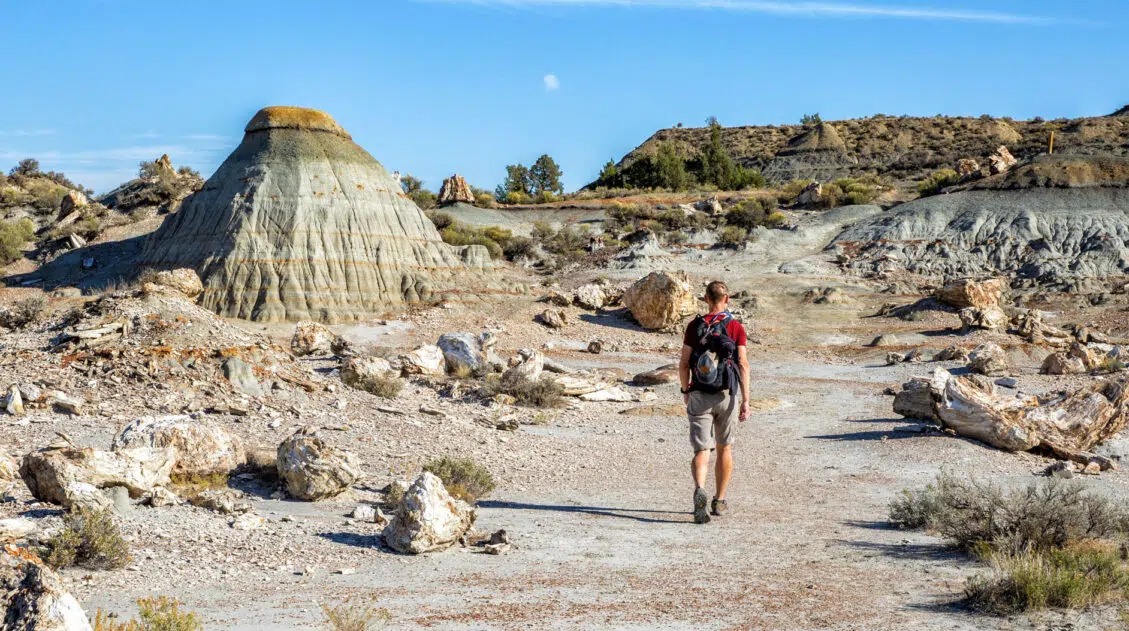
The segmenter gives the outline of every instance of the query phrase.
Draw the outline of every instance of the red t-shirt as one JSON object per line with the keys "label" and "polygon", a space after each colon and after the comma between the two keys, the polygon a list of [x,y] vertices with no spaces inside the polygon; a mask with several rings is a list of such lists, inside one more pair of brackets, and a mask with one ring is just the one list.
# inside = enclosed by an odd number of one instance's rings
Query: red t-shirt
{"label": "red t-shirt", "polygon": [[[736,346],[747,346],[747,337],[745,327],[736,319],[732,317],[726,326],[726,331],[728,335],[734,342]],[[684,334],[684,345],[693,348],[698,344],[697,332],[695,331],[694,320],[688,325]],[[703,316],[707,325],[712,325],[721,319],[725,315],[725,311],[717,314]]]}

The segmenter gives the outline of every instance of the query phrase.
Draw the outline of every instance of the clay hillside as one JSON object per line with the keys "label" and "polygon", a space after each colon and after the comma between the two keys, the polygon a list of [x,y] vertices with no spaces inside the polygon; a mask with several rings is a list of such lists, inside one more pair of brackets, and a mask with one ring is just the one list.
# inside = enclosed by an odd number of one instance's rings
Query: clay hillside
{"label": "clay hillside", "polygon": [[[1108,116],[1050,120],[1036,119],[1021,121],[1008,118],[935,116],[921,117],[876,115],[868,118],[789,125],[726,127],[721,134],[724,146],[742,166],[760,170],[770,182],[784,182],[794,179],[829,179],[875,173],[903,185],[918,181],[939,168],[951,168],[961,157],[982,160],[1003,144],[1020,160],[1047,152],[1051,130],[1055,132],[1055,152],[1070,155],[1129,155],[1129,105]],[[661,129],[622,159],[617,166],[626,168],[642,155],[655,154],[662,143],[671,142],[682,155],[692,159],[709,140],[709,127],[681,128]]]}

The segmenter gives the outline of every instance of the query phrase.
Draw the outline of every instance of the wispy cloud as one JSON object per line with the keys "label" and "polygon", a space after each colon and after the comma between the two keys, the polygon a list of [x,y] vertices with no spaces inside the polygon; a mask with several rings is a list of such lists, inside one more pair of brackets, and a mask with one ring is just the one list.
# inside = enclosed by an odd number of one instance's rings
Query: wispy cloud
{"label": "wispy cloud", "polygon": [[1009,23],[1048,24],[1058,20],[1042,16],[1005,12],[953,9],[921,6],[888,6],[859,3],[793,2],[762,0],[416,0],[424,2],[521,8],[561,6],[584,7],[625,7],[683,9],[709,9],[812,18],[821,17],[890,18],[898,19]]}
{"label": "wispy cloud", "polygon": [[32,137],[54,135],[57,131],[53,129],[35,129],[29,130],[20,129],[16,130],[0,130],[0,136],[11,137]]}
{"label": "wispy cloud", "polygon": [[189,134],[184,136],[185,139],[199,141],[227,141],[232,139],[231,136],[207,133],[196,133],[194,134]]}
{"label": "wispy cloud", "polygon": [[560,89],[560,82],[558,77],[554,74],[546,74],[543,78],[544,86],[547,91],[554,91]]}

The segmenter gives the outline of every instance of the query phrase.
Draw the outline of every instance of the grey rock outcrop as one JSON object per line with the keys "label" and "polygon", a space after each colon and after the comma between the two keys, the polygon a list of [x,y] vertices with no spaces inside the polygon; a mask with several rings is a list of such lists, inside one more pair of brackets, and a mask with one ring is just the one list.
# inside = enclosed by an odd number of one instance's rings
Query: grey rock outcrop
{"label": "grey rock outcrop", "polygon": [[216,474],[230,474],[246,462],[246,454],[242,439],[224,429],[205,420],[195,420],[188,416],[168,416],[138,419],[122,428],[114,439],[112,449],[116,451],[141,447],[153,449],[174,448],[176,453],[172,473],[188,476],[206,476]]}
{"label": "grey rock outcrop", "polygon": [[453,247],[443,243],[434,225],[414,203],[403,194],[397,182],[326,113],[302,108],[269,106],[255,115],[246,127],[244,139],[199,192],[193,195],[147,240],[139,264],[160,269],[188,267],[198,270],[204,289],[200,305],[226,316],[265,322],[312,320],[331,323],[364,319],[393,306],[430,300],[457,286],[461,297],[475,294],[466,276],[476,266],[489,265],[489,255],[482,246]]}
{"label": "grey rock outcrop", "polygon": [[5,612],[2,621],[4,631],[91,631],[92,627],[79,602],[68,592],[59,576],[40,561],[0,552],[0,606]]}

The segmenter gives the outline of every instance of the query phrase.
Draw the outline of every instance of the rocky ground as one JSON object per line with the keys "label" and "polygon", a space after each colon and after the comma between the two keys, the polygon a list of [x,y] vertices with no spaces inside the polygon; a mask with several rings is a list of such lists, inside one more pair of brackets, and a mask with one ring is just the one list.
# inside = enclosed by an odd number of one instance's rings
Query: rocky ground
{"label": "rocky ground", "polygon": [[[293,325],[256,325],[219,319],[177,295],[120,293],[103,299],[51,298],[58,315],[25,331],[4,333],[0,357],[5,383],[36,382],[87,402],[76,415],[39,405],[22,417],[0,416],[0,450],[15,458],[51,443],[61,431],[75,443],[107,449],[122,425],[143,416],[185,413],[207,419],[241,437],[249,447],[271,450],[300,426],[315,425],[328,442],[357,454],[366,478],[341,497],[313,503],[281,497],[271,477],[247,474],[231,480],[266,521],[258,530],[233,528],[233,517],[190,505],[134,508],[120,519],[134,554],[128,567],[113,571],[65,570],[61,576],[86,609],[130,615],[139,596],[172,595],[198,613],[209,629],[307,629],[321,624],[320,604],[365,597],[391,612],[393,628],[539,628],[1008,629],[1112,628],[1118,618],[1115,610],[1002,618],[975,616],[959,606],[965,578],[982,567],[928,534],[893,530],[886,524],[887,504],[904,488],[922,486],[943,470],[1008,484],[1032,482],[1052,461],[1037,455],[1005,453],[894,415],[888,389],[939,365],[959,370],[962,362],[886,364],[887,353],[1000,343],[1008,352],[1019,391],[1035,394],[1090,383],[1098,377],[1037,375],[1048,349],[1001,331],[962,332],[954,310],[928,310],[910,319],[874,316],[885,303],[908,304],[924,296],[879,281],[843,277],[823,247],[845,223],[880,211],[865,206],[820,214],[794,231],[773,231],[742,252],[691,247],[620,267],[569,273],[564,291],[601,276],[621,287],[657,267],[686,271],[695,282],[724,277],[741,297],[736,306],[750,330],[754,416],[739,429],[731,514],[702,527],[691,523],[688,431],[675,383],[647,389],[623,384],[637,402],[578,402],[554,411],[534,410],[451,396],[446,378],[414,378],[394,401],[344,386],[332,357],[294,358],[288,351]],[[335,330],[361,352],[391,357],[450,332],[495,332],[501,357],[531,347],[573,370],[595,370],[621,380],[676,360],[681,336],[642,330],[621,307],[595,311],[566,306],[569,324],[555,331],[533,321],[548,306],[535,301],[539,289],[528,296],[499,297],[489,306],[453,304]],[[499,487],[478,505],[477,531],[507,530],[513,549],[499,557],[461,546],[421,557],[396,554],[381,544],[378,524],[348,517],[358,504],[382,502],[387,484],[414,476],[425,462],[442,455],[471,457],[493,471]],[[78,306],[82,323],[135,322],[111,356],[76,347],[47,351],[59,339],[63,314]],[[1034,305],[1052,312],[1051,322],[1111,327],[1124,316],[1118,295],[1097,307],[1079,307],[1069,296]],[[46,530],[59,525],[61,512],[16,484],[0,507],[0,518],[28,516]],[[228,383],[219,367],[223,356],[238,356],[253,364],[262,393],[253,396]],[[1129,497],[1129,477],[1120,469],[1081,478],[1081,484],[1119,498]],[[1129,446],[1114,439],[1100,452],[1118,461]],[[496,420],[517,414],[517,431],[495,430]],[[883,333],[897,337],[894,346],[867,346]],[[2,300],[11,302],[35,290],[6,289]],[[537,286],[541,279],[513,270],[514,279]],[[600,355],[585,351],[594,339],[604,342]]]}

